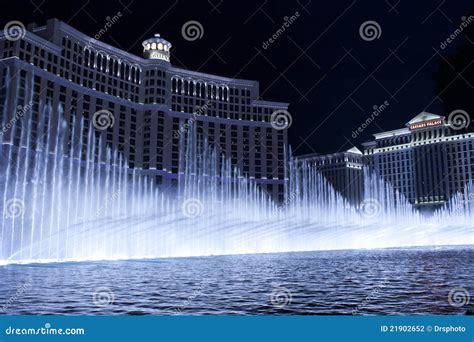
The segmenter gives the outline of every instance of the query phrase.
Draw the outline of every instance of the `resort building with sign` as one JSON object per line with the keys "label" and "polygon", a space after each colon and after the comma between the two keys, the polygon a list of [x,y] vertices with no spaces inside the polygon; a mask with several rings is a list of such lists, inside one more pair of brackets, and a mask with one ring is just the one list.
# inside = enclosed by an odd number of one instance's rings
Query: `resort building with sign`
{"label": "resort building with sign", "polygon": [[322,154],[316,153],[298,156],[300,162],[305,162],[316,167],[333,188],[345,198],[348,202],[357,206],[364,197],[366,175],[374,175],[383,180],[401,194],[412,204],[419,209],[435,209],[445,204],[454,194],[464,191],[467,183],[474,179],[474,133],[469,125],[469,116],[465,114],[462,122],[450,122],[443,116],[430,113],[422,112],[409,121],[403,128],[374,134],[374,140],[363,143],[363,154],[356,146],[348,150],[329,154]]}
{"label": "resort building with sign", "polygon": [[467,182],[474,179],[474,133],[469,128],[469,122],[459,126],[450,122],[443,116],[430,113],[422,112],[409,121],[405,128],[374,134],[374,140],[363,143],[365,162],[370,170],[381,176],[413,204],[419,207],[437,207],[446,203],[455,193],[463,191]]}

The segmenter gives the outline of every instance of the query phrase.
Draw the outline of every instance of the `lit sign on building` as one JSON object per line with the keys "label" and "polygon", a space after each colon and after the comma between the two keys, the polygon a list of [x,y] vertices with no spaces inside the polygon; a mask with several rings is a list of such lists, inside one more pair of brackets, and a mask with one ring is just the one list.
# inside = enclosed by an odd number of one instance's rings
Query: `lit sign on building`
{"label": "lit sign on building", "polygon": [[430,120],[416,123],[412,124],[409,126],[410,130],[414,130],[424,128],[442,125],[443,123],[443,119],[433,119],[435,120]]}
{"label": "lit sign on building", "polygon": [[159,59],[164,60],[169,62],[170,60],[169,55],[166,54],[161,52],[155,51],[154,51],[150,53],[149,58],[152,59]]}

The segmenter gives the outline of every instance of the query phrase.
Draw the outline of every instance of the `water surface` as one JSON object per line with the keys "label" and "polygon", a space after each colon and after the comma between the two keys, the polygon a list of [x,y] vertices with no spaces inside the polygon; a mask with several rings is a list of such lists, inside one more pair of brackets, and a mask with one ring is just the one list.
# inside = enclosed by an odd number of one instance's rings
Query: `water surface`
{"label": "water surface", "polygon": [[396,315],[465,314],[470,305],[454,306],[447,300],[452,289],[463,288],[470,294],[474,293],[474,247],[452,247],[331,251],[177,258],[147,260],[37,264],[0,266],[0,314],[119,315],[163,315],[190,314],[194,315],[325,314]]}

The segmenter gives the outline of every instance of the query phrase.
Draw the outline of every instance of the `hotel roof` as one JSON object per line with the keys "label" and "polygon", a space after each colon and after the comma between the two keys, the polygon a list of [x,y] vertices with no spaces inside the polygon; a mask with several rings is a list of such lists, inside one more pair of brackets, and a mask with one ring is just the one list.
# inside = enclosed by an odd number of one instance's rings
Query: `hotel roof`
{"label": "hotel roof", "polygon": [[442,119],[446,117],[435,114],[423,111],[417,115],[412,119],[408,122],[406,124],[407,127],[400,129],[392,130],[379,133],[373,134],[376,140],[386,138],[408,134],[412,133],[408,127],[415,124],[427,121]]}
{"label": "hotel roof", "polygon": [[355,146],[345,151],[342,151],[324,154],[318,153],[313,153],[301,155],[297,156],[298,159],[309,159],[327,157],[335,156],[348,153],[353,154],[363,155],[363,153]]}
{"label": "hotel roof", "polygon": [[435,114],[427,112],[421,112],[412,119],[406,124],[408,126],[413,124],[431,120],[442,119],[444,119],[444,116],[442,116]]}

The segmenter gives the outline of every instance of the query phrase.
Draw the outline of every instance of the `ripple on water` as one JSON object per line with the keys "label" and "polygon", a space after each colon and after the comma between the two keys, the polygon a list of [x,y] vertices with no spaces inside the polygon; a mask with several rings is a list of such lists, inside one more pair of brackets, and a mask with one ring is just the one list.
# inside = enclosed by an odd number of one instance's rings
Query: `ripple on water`
{"label": "ripple on water", "polygon": [[[150,260],[0,266],[0,303],[5,303],[5,314],[114,315],[182,314],[193,315],[231,315],[352,314],[354,309],[361,315],[392,314],[463,314],[471,307],[455,307],[448,305],[449,290],[461,286],[473,295],[474,291],[474,247],[459,247],[454,248],[427,248],[335,251],[205,257]],[[105,302],[96,303],[93,298],[98,290],[105,298]]]}

